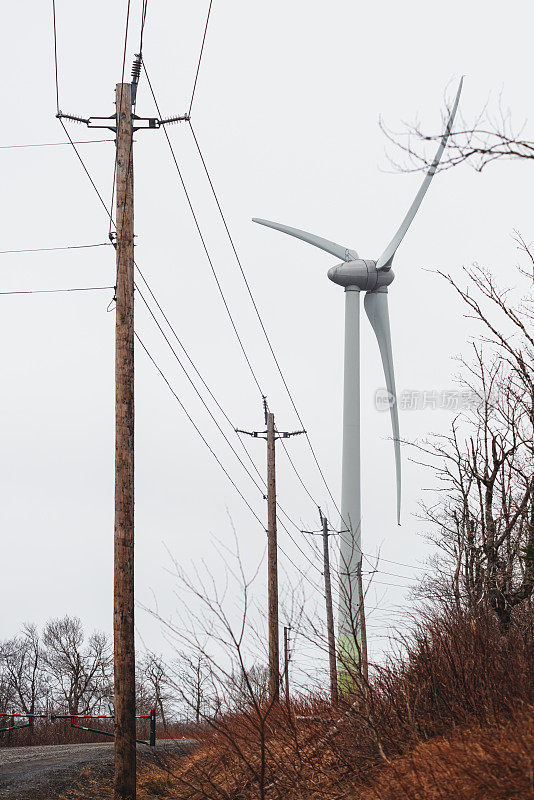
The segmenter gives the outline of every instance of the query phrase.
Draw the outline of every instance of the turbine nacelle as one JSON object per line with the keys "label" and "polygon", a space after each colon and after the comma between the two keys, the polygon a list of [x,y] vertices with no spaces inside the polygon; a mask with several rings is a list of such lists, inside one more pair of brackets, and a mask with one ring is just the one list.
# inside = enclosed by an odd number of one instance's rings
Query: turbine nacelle
{"label": "turbine nacelle", "polygon": [[333,282],[345,288],[355,288],[362,291],[368,291],[372,292],[386,289],[392,282],[394,278],[394,274],[392,270],[378,270],[376,266],[377,262],[373,260],[356,259],[349,261],[345,261],[329,269],[327,274],[329,279]]}

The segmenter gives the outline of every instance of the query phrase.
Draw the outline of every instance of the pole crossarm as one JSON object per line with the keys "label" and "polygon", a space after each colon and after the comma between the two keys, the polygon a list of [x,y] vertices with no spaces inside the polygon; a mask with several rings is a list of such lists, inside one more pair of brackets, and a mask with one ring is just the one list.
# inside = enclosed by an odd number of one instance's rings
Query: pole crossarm
{"label": "pole crossarm", "polygon": [[[168,124],[172,124],[183,121],[187,122],[191,120],[188,114],[162,119],[155,117],[141,117],[133,113],[131,116],[133,123],[132,132],[136,132],[142,130],[156,130]],[[117,131],[116,125],[110,123],[111,120],[116,120],[116,115],[104,116],[93,116],[86,118],[79,116],[67,114],[60,111],[55,115],[59,119],[63,119],[84,124],[91,129],[106,129],[115,132]]]}
{"label": "pole crossarm", "polygon": [[[235,432],[250,436],[254,438],[260,438],[266,440],[268,437],[268,431],[250,431],[234,428]],[[307,432],[304,430],[298,430],[300,431],[287,432],[275,431],[274,438],[275,439],[289,438],[293,436],[304,434]]]}

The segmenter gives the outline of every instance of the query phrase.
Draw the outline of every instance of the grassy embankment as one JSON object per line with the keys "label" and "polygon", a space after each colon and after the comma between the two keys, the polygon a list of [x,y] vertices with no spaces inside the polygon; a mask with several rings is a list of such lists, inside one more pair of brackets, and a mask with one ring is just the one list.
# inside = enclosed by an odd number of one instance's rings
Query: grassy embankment
{"label": "grassy embankment", "polygon": [[[504,633],[490,614],[471,618],[444,613],[425,618],[416,627],[403,659],[376,670],[367,696],[333,710],[323,698],[307,698],[289,710],[283,706],[265,717],[265,709],[250,707],[217,723],[217,729],[201,734],[199,746],[191,755],[139,768],[139,800],[166,798],[183,800],[247,800],[254,798],[278,798],[288,800],[527,800],[534,796],[534,615],[525,609]],[[87,779],[86,783],[63,797],[106,800],[112,796],[111,783]],[[312,716],[312,720],[297,720],[297,715]]]}

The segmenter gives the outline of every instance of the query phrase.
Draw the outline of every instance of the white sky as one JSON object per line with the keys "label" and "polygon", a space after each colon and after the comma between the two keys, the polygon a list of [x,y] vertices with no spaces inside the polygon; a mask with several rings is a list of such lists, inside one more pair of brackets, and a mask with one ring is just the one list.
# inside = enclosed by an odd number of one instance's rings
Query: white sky
{"label": "white sky", "polygon": [[[340,494],[343,292],[327,280],[326,271],[336,261],[320,251],[250,223],[253,215],[279,220],[346,244],[365,258],[377,258],[400,223],[422,177],[390,173],[378,116],[393,128],[418,117],[435,133],[440,123],[444,89],[466,74],[461,109],[469,120],[490,97],[495,108],[499,91],[519,123],[528,116],[531,79],[524,54],[530,51],[533,14],[530,4],[516,3],[514,13],[491,14],[487,3],[452,0],[440,8],[423,2],[371,3],[272,0],[268,5],[237,0],[214,0],[192,119],[255,296],[335,498]],[[3,610],[0,637],[12,636],[25,619],[39,623],[67,612],[81,617],[88,628],[111,630],[114,442],[114,314],[105,312],[113,292],[0,297],[0,331],[2,370],[0,464]],[[480,175],[465,167],[437,176],[396,258],[390,308],[398,391],[452,389],[456,354],[468,351],[468,338],[476,329],[444,282],[423,268],[446,270],[459,277],[462,265],[477,261],[492,268],[503,283],[512,280],[517,254],[511,235],[516,228],[529,238],[532,207],[528,168],[509,162],[495,165]],[[212,540],[230,541],[232,518],[247,566],[261,558],[265,538],[141,351],[136,362],[136,475],[137,599],[167,617],[176,613],[175,581],[169,576],[170,552],[184,566],[203,558],[217,575],[221,564]],[[224,312],[161,130],[137,134],[135,152],[137,260],[201,371],[237,427],[262,427],[261,404]],[[106,242],[109,222],[71,148],[2,149],[2,250]],[[363,550],[414,565],[430,552],[415,514],[424,489],[434,478],[404,456],[403,527],[395,525],[394,465],[388,417],[373,408],[374,391],[384,384],[378,349],[368,322],[362,315]],[[30,0],[5,10],[2,37],[2,145],[65,141],[55,113],[51,3]],[[126,3],[57,1],[60,109],[83,116],[113,114],[114,85],[120,80]],[[299,427],[261,336],[186,125],[169,130],[217,270],[280,430]],[[173,3],[149,0],[143,54],[165,117],[184,112],[188,107],[208,2]],[[114,250],[104,247],[89,250],[0,256],[0,291],[113,284]],[[187,406],[260,516],[265,506],[209,422],[139,301],[135,324]],[[315,529],[318,514],[279,451],[278,498],[295,520]],[[370,623],[374,650],[408,594],[404,589],[379,584],[371,593],[381,604]],[[111,142],[80,148],[105,201],[110,200],[114,151]],[[448,430],[450,411],[401,412],[401,435],[410,439]],[[302,436],[287,445],[309,489],[335,521],[333,509]],[[148,646],[162,647],[159,623],[140,610],[137,629]],[[131,38],[127,48],[127,77],[138,40],[140,0],[132,0]],[[146,117],[155,113],[145,80],[141,80],[136,113]],[[310,567],[281,530],[280,544],[303,571]],[[294,569],[281,555],[283,590],[297,580]],[[264,444],[253,440],[249,447],[264,470]],[[97,138],[83,126],[68,127],[75,139]],[[408,586],[411,581],[384,575],[379,580]],[[416,572],[389,564],[390,570],[409,577]]]}

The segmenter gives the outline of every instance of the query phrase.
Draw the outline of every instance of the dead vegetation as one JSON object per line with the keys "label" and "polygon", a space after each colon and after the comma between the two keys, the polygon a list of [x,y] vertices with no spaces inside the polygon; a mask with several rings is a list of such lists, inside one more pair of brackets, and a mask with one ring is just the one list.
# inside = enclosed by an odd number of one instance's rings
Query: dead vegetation
{"label": "dead vegetation", "polygon": [[[200,745],[190,756],[163,761],[139,769],[139,798],[172,798],[176,800],[247,800],[269,798],[283,800],[400,800],[506,800],[534,798],[532,758],[534,751],[534,625],[531,607],[524,607],[504,633],[495,614],[464,615],[449,607],[419,620],[405,646],[405,658],[379,668],[364,694],[334,708],[321,696],[266,710],[265,724],[260,726],[255,709],[243,707],[239,713],[220,717],[212,728],[200,736]],[[111,798],[111,787],[102,786],[99,795],[81,788],[65,798]]]}

